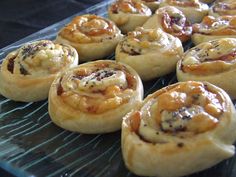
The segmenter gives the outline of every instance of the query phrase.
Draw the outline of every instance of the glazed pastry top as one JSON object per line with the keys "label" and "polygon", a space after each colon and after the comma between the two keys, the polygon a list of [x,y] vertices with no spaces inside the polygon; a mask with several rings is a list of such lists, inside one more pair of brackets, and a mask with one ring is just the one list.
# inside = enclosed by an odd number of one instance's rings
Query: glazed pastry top
{"label": "glazed pastry top", "polygon": [[226,110],[224,102],[224,98],[220,93],[209,87],[205,84],[198,82],[191,81],[184,83],[179,83],[169,88],[164,89],[160,92],[157,92],[151,96],[149,96],[143,104],[141,108],[132,115],[131,120],[131,126],[132,130],[141,136],[145,140],[149,142],[156,143],[165,143],[173,141],[177,139],[181,139],[182,140],[203,133],[210,131],[217,127],[217,126],[221,120],[221,116]]}
{"label": "glazed pastry top", "polygon": [[145,5],[137,1],[133,0],[117,0],[116,2],[112,4],[110,8],[111,12],[115,14],[122,13],[138,14],[151,15],[151,10]]}
{"label": "glazed pastry top", "polygon": [[194,24],[193,27],[193,31],[196,33],[206,34],[217,35],[236,35],[236,16],[223,16],[217,17],[209,16],[205,16],[200,24]]}
{"label": "glazed pastry top", "polygon": [[198,1],[200,0],[166,0],[165,2],[169,4],[169,5],[183,7],[188,7],[186,6],[190,7],[194,7],[199,8],[201,7],[201,2]]}
{"label": "glazed pastry top", "polygon": [[156,13],[163,19],[161,19],[162,23],[162,27],[164,31],[177,37],[184,41],[185,41],[189,38],[192,33],[192,27],[190,23],[187,20],[185,16],[181,11],[174,7],[171,7],[168,6],[158,9]]}
{"label": "glazed pastry top", "polygon": [[14,74],[29,75],[35,77],[41,76],[45,76],[50,74],[54,74],[58,72],[62,69],[71,64],[74,63],[75,59],[77,55],[76,51],[74,50],[70,47],[66,45],[56,44],[51,41],[47,40],[42,40],[40,41],[36,41],[31,43],[27,43],[17,50],[10,53],[6,58],[8,61],[7,67],[8,71],[9,71]]}
{"label": "glazed pastry top", "polygon": [[57,90],[57,95],[65,102],[73,108],[79,110],[83,112],[99,114],[112,109],[116,108],[121,105],[128,102],[132,97],[136,89],[137,85],[137,77],[130,73],[127,68],[120,64],[116,64],[112,62],[98,62],[100,63],[92,64],[88,63],[83,65],[73,70],[69,70],[60,78]]}
{"label": "glazed pastry top", "polygon": [[228,1],[224,2],[215,2],[212,7],[212,11],[215,13],[219,14],[220,15],[236,15],[236,2],[234,1]]}
{"label": "glazed pastry top", "polygon": [[198,75],[202,75],[215,74],[230,70],[231,68],[235,68],[236,62],[236,39],[230,38],[224,38],[222,39],[214,40],[212,41],[203,43],[193,48],[186,52],[181,64],[181,68],[183,72],[186,72]]}
{"label": "glazed pastry top", "polygon": [[107,40],[111,40],[122,34],[121,33],[120,31],[113,22],[109,20],[99,16],[93,15],[88,14],[88,15],[77,16],[59,32],[59,36],[60,36],[70,41],[74,42],[83,43],[102,42]]}
{"label": "glazed pastry top", "polygon": [[130,55],[140,55],[147,54],[151,52],[164,51],[162,52],[167,51],[171,54],[176,53],[177,55],[177,51],[173,48],[173,44],[176,47],[181,47],[181,42],[176,42],[176,38],[166,33],[159,29],[145,29],[141,27],[134,30],[136,31],[129,32],[127,37],[121,42],[121,47],[122,51],[129,54]]}

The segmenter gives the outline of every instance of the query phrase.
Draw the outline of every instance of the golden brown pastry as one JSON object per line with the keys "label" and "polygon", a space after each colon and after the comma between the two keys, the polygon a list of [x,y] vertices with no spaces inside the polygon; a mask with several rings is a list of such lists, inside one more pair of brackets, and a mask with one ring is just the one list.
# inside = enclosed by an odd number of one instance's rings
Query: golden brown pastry
{"label": "golden brown pastry", "polygon": [[216,17],[224,15],[236,15],[236,1],[232,0],[234,1],[218,1],[214,2],[212,6],[211,6],[209,11],[209,15],[215,16]]}
{"label": "golden brown pastry", "polygon": [[135,29],[136,27],[141,26],[142,26],[151,15],[152,13],[150,9],[147,6],[140,2],[135,0],[116,0],[108,9],[108,16],[111,20],[115,22],[118,27],[120,28],[123,33],[126,33]]}
{"label": "golden brown pastry", "polygon": [[212,40],[220,38],[224,38],[231,37],[236,38],[236,16],[221,16],[217,17],[209,16],[205,16],[202,22],[198,24],[194,24],[193,27],[193,31],[192,40],[195,45]]}
{"label": "golden brown pastry", "polygon": [[164,1],[162,0],[138,0],[143,3],[150,8],[152,12],[156,12],[154,11],[159,8],[160,3]]}
{"label": "golden brown pastry", "polygon": [[32,102],[42,100],[48,98],[48,93],[50,86],[54,79],[57,73],[66,69],[76,66],[78,63],[78,55],[75,49],[68,45],[56,44],[51,41],[47,40],[42,40],[40,41],[35,41],[31,43],[27,43],[18,49],[8,54],[3,61],[0,72],[0,93],[4,96],[13,100],[17,101],[28,102]]}
{"label": "golden brown pastry", "polygon": [[188,20],[192,23],[194,23],[201,22],[202,18],[208,14],[209,7],[208,6],[208,5],[203,3],[198,0],[165,0],[164,2],[160,4],[160,7],[167,6],[173,6],[177,8],[184,13]]}
{"label": "golden brown pastry", "polygon": [[100,60],[98,61],[86,63],[72,69],[66,71],[57,77],[54,81],[50,89],[49,96],[49,114],[53,122],[57,125],[65,129],[72,131],[89,134],[113,132],[121,128],[122,117],[132,109],[139,103],[141,102],[143,95],[143,85],[137,73],[133,69],[126,65],[109,60]]}
{"label": "golden brown pastry", "polygon": [[164,32],[160,29],[145,29],[141,27],[132,32],[129,32],[127,37],[123,38],[125,39],[119,43],[116,49],[115,57],[117,61],[127,64],[136,70],[140,76],[142,80],[148,80],[165,75],[175,70],[176,64],[178,60],[182,58],[183,54],[183,49],[181,41],[177,38],[169,34]]}
{"label": "golden brown pastry", "polygon": [[186,82],[181,82],[169,86],[155,92],[147,97],[141,105],[125,116],[122,125],[122,152],[125,163],[128,169],[137,175],[146,176],[171,177],[178,177],[187,175],[209,168],[223,160],[233,156],[235,147],[232,145],[236,139],[236,114],[235,109],[228,95],[220,88],[206,82],[201,82],[190,81]]}
{"label": "golden brown pastry", "polygon": [[56,39],[57,42],[62,43],[68,44],[74,47],[77,51],[80,57],[80,61],[88,61],[102,58],[107,56],[113,53],[117,44],[122,38],[123,36],[120,31],[113,22],[107,19],[95,15],[87,14],[88,15],[83,15],[75,17],[71,22],[61,29]]}
{"label": "golden brown pastry", "polygon": [[224,38],[220,39],[202,43],[191,49],[186,52],[184,57],[178,62],[176,71],[177,77],[179,81],[196,80],[203,81],[207,81],[220,87],[226,91],[232,98],[236,98],[236,85],[231,83],[234,83],[236,79],[236,38]]}
{"label": "golden brown pastry", "polygon": [[214,2],[216,0],[200,0],[200,2],[205,3],[209,3],[207,4]]}
{"label": "golden brown pastry", "polygon": [[188,21],[185,16],[181,11],[176,8],[172,6],[164,6],[166,7],[159,8],[154,15],[145,22],[143,26],[145,28],[160,28],[164,31],[174,36],[179,38],[182,42],[184,42],[190,39],[192,32],[192,26]]}

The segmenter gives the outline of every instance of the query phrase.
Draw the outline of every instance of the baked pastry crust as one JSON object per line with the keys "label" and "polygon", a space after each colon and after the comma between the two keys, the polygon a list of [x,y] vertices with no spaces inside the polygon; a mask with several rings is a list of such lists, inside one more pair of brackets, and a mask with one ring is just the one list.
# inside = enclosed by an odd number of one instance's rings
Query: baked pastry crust
{"label": "baked pastry crust", "polygon": [[210,3],[214,2],[216,0],[200,0],[200,2],[209,4]]}
{"label": "baked pastry crust", "polygon": [[121,128],[122,117],[138,104],[141,102],[143,95],[143,85],[137,73],[133,69],[126,65],[109,60],[98,60],[98,61],[86,63],[72,69],[66,71],[57,77],[54,81],[50,89],[49,96],[49,114],[53,122],[57,125],[63,128],[71,131],[89,134],[106,133],[116,131]]}
{"label": "baked pastry crust", "polygon": [[52,41],[46,40],[42,40],[40,41],[35,41],[31,43],[27,43],[18,49],[8,54],[4,60],[1,66],[0,75],[0,93],[4,96],[11,99],[16,101],[29,102],[39,101],[47,98],[50,86],[54,79],[57,73],[65,69],[78,65],[78,55],[75,49],[70,46],[53,43]]}
{"label": "baked pastry crust", "polygon": [[143,3],[148,7],[150,8],[152,12],[156,12],[154,11],[158,9],[160,4],[163,0],[138,0]]}
{"label": "baked pastry crust", "polygon": [[145,176],[172,177],[178,177],[187,175],[209,168],[223,160],[234,155],[234,148],[233,144],[236,138],[236,114],[235,109],[228,95],[221,89],[207,82],[200,82],[191,81],[187,82],[182,82],[174,84],[157,91],[145,99],[141,106],[125,116],[122,125],[122,152],[125,164],[129,170],[138,175]]}
{"label": "baked pastry crust", "polygon": [[145,22],[143,26],[145,28],[160,28],[164,31],[174,36],[179,38],[182,42],[184,42],[190,39],[192,32],[192,26],[188,21],[183,13],[178,9],[172,6],[167,6],[160,8],[156,11],[154,15]]}
{"label": "baked pastry crust", "polygon": [[177,0],[166,0],[162,3],[161,2],[160,7],[167,6],[173,6],[175,7],[184,13],[188,20],[192,23],[194,23],[201,22],[202,18],[208,14],[209,7],[208,6],[208,5],[203,3],[198,0],[191,0],[187,1]]}
{"label": "baked pastry crust", "polygon": [[222,38],[230,38],[228,37],[236,38],[236,16],[221,16],[217,17],[209,16],[205,16],[200,24],[194,24],[193,27],[193,31],[192,40],[195,45],[212,40]]}
{"label": "baked pastry crust", "polygon": [[122,33],[126,33],[130,31],[133,31],[136,27],[141,26],[146,22],[146,21],[152,14],[151,10],[145,5],[139,1],[135,0],[116,0],[108,9],[108,18],[115,22],[116,25],[121,29]]}
{"label": "baked pastry crust", "polygon": [[[88,15],[83,15],[75,17],[71,22],[61,29],[57,36],[56,41],[60,43],[72,45],[77,51],[80,57],[80,61],[87,61],[104,58],[104,57],[108,56],[113,53],[118,42],[121,40],[123,36],[120,31],[113,22],[107,19],[95,15],[87,14]],[[91,51],[92,48],[92,53]]]}
{"label": "baked pastry crust", "polygon": [[225,15],[236,15],[236,2],[233,0],[231,1],[218,1],[214,2],[212,6],[210,7],[209,11],[209,15],[211,15],[217,17]]}
{"label": "baked pastry crust", "polygon": [[183,54],[183,49],[181,41],[177,38],[169,34],[164,32],[160,29],[145,29],[141,27],[132,32],[129,32],[127,37],[123,38],[125,39],[119,43],[116,49],[115,57],[117,61],[125,63],[135,69],[140,76],[142,80],[148,80],[165,75],[175,70],[176,64],[178,60],[182,58]]}
{"label": "baked pastry crust", "polygon": [[182,59],[178,61],[176,70],[177,78],[180,81],[194,80],[203,81],[207,81],[220,87],[226,91],[232,98],[236,98],[236,87],[234,83],[236,78],[236,39],[232,38],[223,38],[199,44],[195,47],[187,51]]}

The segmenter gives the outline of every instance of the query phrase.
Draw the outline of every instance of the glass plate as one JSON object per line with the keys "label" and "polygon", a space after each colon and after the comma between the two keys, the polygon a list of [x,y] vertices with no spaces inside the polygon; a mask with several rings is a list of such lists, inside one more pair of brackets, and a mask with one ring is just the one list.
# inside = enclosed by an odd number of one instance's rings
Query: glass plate
{"label": "glass plate", "polygon": [[[68,132],[54,125],[51,121],[47,111],[48,102],[44,101],[32,103],[25,103],[15,102],[0,96],[0,167],[17,176],[60,176],[64,177],[68,176],[91,177],[135,177],[125,167],[122,159],[120,141],[120,131],[113,133],[102,135],[87,135]],[[1,60],[11,51],[17,48],[22,44],[33,40],[46,39],[54,39],[59,29],[71,20],[72,16],[66,19],[34,34],[0,50],[0,56]],[[192,177],[236,177],[236,158],[232,158],[217,165],[212,168],[190,176]],[[145,96],[169,84],[176,82],[176,78],[174,72],[172,74],[144,83],[145,91]],[[88,13],[97,14],[101,16],[106,16],[107,7],[112,2],[110,1],[103,2],[75,15],[85,14]],[[191,43],[185,44],[185,49],[190,47]]]}

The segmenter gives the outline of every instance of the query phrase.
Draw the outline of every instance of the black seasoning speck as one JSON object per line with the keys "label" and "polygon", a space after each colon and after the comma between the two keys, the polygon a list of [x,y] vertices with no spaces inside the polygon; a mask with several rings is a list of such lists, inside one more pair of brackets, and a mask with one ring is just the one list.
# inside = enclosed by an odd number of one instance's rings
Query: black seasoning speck
{"label": "black seasoning speck", "polygon": [[23,67],[24,66],[20,64],[20,73],[23,75],[29,75],[28,71]]}
{"label": "black seasoning speck", "polygon": [[13,57],[9,59],[7,67],[8,71],[10,71],[12,74],[14,70],[14,61],[16,57]]}
{"label": "black seasoning speck", "polygon": [[156,132],[157,135],[159,135],[159,132]]}
{"label": "black seasoning speck", "polygon": [[148,124],[144,124],[145,128],[147,125]]}
{"label": "black seasoning speck", "polygon": [[184,145],[184,143],[180,142],[178,144],[177,142],[177,147],[182,148]]}
{"label": "black seasoning speck", "polygon": [[191,115],[186,115],[181,118],[184,120],[186,120],[191,119]]}
{"label": "black seasoning speck", "polygon": [[64,91],[62,86],[61,83],[62,79],[61,77],[57,88],[57,95],[60,96],[61,96]]}

